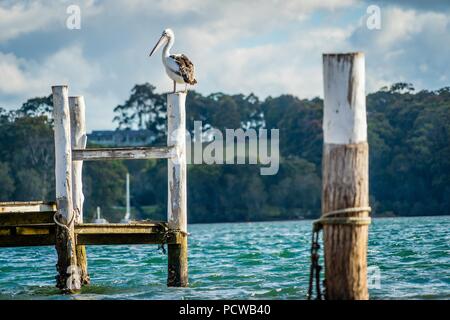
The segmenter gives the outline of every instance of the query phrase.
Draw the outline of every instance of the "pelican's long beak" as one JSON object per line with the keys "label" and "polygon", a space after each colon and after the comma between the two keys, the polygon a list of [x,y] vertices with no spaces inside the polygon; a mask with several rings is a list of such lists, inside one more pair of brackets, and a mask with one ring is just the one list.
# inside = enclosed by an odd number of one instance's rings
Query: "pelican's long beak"
{"label": "pelican's long beak", "polygon": [[153,53],[158,50],[161,45],[165,42],[166,38],[166,36],[162,35],[154,47],[151,51],[149,55],[150,56],[152,56]]}

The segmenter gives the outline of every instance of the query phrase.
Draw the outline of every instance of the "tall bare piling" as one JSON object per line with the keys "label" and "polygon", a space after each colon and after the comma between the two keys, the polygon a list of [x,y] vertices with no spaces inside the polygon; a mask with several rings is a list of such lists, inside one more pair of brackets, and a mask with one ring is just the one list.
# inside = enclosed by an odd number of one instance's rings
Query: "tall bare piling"
{"label": "tall bare piling", "polygon": [[324,238],[325,274],[326,298],[334,300],[338,299],[353,300],[368,299],[367,276],[367,250],[369,217],[368,162],[368,154],[365,93],[365,70],[363,53],[350,53],[348,54],[324,54],[323,59],[324,93],[324,116],[323,121],[324,143],[322,165],[322,178],[323,182],[322,197],[322,215],[321,222],[323,226]]}
{"label": "tall bare piling", "polygon": [[[85,102],[83,96],[74,96],[69,98],[71,138],[71,143],[72,149],[85,149],[87,140],[85,120]],[[72,163],[72,197],[75,223],[79,224],[83,223],[83,211],[84,197],[82,183],[82,176],[83,160],[74,160]],[[81,284],[83,285],[91,283],[87,267],[87,262],[86,249],[84,245],[76,245],[77,264],[79,269]]]}
{"label": "tall bare piling", "polygon": [[56,249],[58,257],[57,266],[58,274],[56,278],[57,282],[57,287],[67,292],[74,292],[80,289],[81,286],[78,272],[74,230],[75,217],[73,209],[72,190],[72,166],[71,143],[70,116],[68,97],[68,86],[52,86],[53,100],[54,133],[55,145],[55,172],[57,212],[54,218],[57,224],[56,231]]}
{"label": "tall bare piling", "polygon": [[186,165],[185,106],[186,94],[182,92],[168,94],[167,99],[168,146],[175,148],[174,155],[168,159],[168,225],[170,229],[180,232],[180,236],[181,242],[176,244],[168,244],[168,276],[167,285],[170,286],[184,287],[188,285],[188,266],[187,243],[187,212],[186,189],[187,172]]}

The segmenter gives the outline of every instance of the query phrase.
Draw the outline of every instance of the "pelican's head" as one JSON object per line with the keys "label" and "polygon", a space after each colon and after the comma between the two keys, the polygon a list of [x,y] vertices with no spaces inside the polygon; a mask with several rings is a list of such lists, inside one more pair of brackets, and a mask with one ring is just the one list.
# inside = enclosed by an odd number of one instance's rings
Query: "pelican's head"
{"label": "pelican's head", "polygon": [[168,28],[164,30],[160,38],[150,53],[149,57],[150,55],[151,57],[153,53],[158,50],[161,46],[169,41],[169,40],[174,39],[174,35],[173,31],[169,28]]}
{"label": "pelican's head", "polygon": [[174,31],[173,33],[172,29],[168,28],[164,30],[162,34],[162,36],[164,36],[168,38],[169,39],[175,38],[174,37]]}

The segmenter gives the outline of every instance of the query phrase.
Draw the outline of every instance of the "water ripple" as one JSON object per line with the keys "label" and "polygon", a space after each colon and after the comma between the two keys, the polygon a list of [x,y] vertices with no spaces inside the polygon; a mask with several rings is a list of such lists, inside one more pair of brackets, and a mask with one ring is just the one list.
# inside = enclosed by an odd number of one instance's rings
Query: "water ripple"
{"label": "water ripple", "polygon": [[[80,294],[69,296],[59,294],[54,284],[56,254],[53,247],[19,248],[0,248],[0,299],[296,299],[305,299],[308,282],[310,257],[311,221],[288,221],[278,222],[210,224],[190,226],[189,260],[190,288],[166,288],[167,257],[156,250],[156,246],[93,246],[87,248],[92,285],[85,287]],[[401,218],[375,219],[370,228],[368,259],[368,266],[379,268],[381,277],[380,286],[370,289],[371,297],[377,299],[450,299],[450,238],[449,233],[450,217],[416,218]]]}

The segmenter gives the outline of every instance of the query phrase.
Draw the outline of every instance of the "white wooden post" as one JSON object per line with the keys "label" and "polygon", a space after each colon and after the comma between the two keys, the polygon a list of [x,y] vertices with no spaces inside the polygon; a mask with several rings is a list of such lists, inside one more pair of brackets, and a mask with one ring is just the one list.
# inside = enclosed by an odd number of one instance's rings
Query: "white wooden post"
{"label": "white wooden post", "polygon": [[324,143],[331,144],[349,144],[363,142],[367,142],[366,102],[365,89],[365,61],[363,53],[350,53],[348,54],[325,54],[323,58],[324,88],[324,114],[323,121]]}
{"label": "white wooden post", "polygon": [[129,221],[131,213],[130,210],[130,176],[128,172],[126,175],[126,214],[124,219],[125,221]]}
{"label": "white wooden post", "polygon": [[55,173],[57,212],[56,221],[58,222],[56,236],[56,248],[58,256],[57,271],[58,271],[57,282],[57,287],[65,291],[73,292],[81,288],[77,265],[76,250],[74,240],[74,217],[72,195],[72,164],[71,147],[70,124],[70,115],[68,97],[68,86],[52,86],[53,100],[53,105],[55,152]]}
{"label": "white wooden post", "polygon": [[126,210],[124,218],[121,219],[121,223],[130,223],[130,218],[131,214],[130,210],[130,176],[128,172],[126,175]]}
{"label": "white wooden post", "polygon": [[181,244],[168,244],[168,286],[179,286],[183,287],[188,285],[187,239],[187,212],[186,189],[187,170],[186,167],[186,138],[185,107],[186,93],[180,92],[167,94],[167,113],[168,133],[167,142],[169,147],[173,146],[175,149],[175,155],[168,159],[168,223],[169,229],[181,232]]}
{"label": "white wooden post", "polygon": [[367,276],[367,250],[369,217],[368,162],[368,150],[367,137],[364,53],[349,53],[347,54],[327,54],[323,55],[324,89],[324,116],[323,121],[324,143],[322,166],[322,223],[324,230],[324,239],[326,294],[327,299],[352,300],[368,299]]}
{"label": "white wooden post", "polygon": [[[74,96],[69,98],[69,102],[71,129],[71,143],[72,149],[85,149],[87,140],[85,120],[85,102],[83,96]],[[74,219],[77,224],[83,223],[83,209],[84,199],[82,183],[82,174],[83,160],[76,160],[72,162],[72,186],[73,208],[75,216]],[[80,246],[76,245],[77,260],[82,284],[89,284],[90,280],[87,268],[87,259],[85,246]]]}

